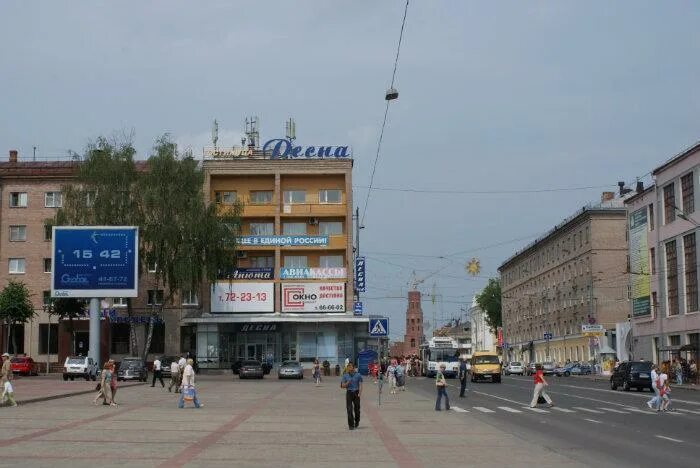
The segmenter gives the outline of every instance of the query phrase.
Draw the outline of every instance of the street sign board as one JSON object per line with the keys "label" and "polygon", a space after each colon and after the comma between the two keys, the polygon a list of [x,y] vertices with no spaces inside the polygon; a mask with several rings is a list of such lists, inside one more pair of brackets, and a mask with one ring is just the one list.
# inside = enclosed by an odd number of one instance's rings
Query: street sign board
{"label": "street sign board", "polygon": [[112,297],[138,297],[138,228],[127,226],[53,226],[51,297],[80,297],[89,298]]}
{"label": "street sign board", "polygon": [[389,330],[389,318],[371,318],[369,321],[369,335],[372,337],[381,337],[388,336]]}
{"label": "street sign board", "polygon": [[543,336],[544,339],[547,340],[551,340],[552,338],[552,334],[549,332],[545,332]]}
{"label": "street sign board", "polygon": [[605,329],[603,325],[599,324],[582,324],[582,334],[585,336],[599,336],[605,334]]}
{"label": "street sign board", "polygon": [[353,309],[354,315],[357,316],[361,316],[363,313],[363,303],[361,302],[354,302]]}
{"label": "street sign board", "polygon": [[365,257],[361,257],[357,256],[355,260],[355,287],[358,292],[366,292],[366,262]]}

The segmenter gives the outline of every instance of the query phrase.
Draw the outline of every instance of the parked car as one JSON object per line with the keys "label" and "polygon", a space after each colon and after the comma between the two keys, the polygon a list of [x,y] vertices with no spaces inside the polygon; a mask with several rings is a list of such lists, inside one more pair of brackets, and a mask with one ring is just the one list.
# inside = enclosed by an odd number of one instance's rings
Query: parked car
{"label": "parked car", "polygon": [[610,388],[615,391],[618,387],[622,387],[624,391],[629,391],[633,386],[637,391],[641,391],[646,388],[653,391],[651,377],[652,364],[647,361],[627,361],[619,364],[610,377]]}
{"label": "parked car", "polygon": [[542,365],[543,374],[546,375],[554,375],[556,367],[557,367],[555,363],[553,362],[544,362]]}
{"label": "parked car", "polygon": [[239,370],[239,377],[240,379],[253,377],[263,379],[264,375],[263,367],[261,362],[256,360],[247,360],[243,361]]}
{"label": "parked car", "polygon": [[160,356],[162,375],[165,378],[171,378],[171,365],[173,361],[179,360],[179,358],[175,356]]}
{"label": "parked car", "polygon": [[571,375],[571,369],[578,363],[568,363],[563,366],[555,368],[554,374],[559,377],[563,376],[567,377]]}
{"label": "parked car", "polygon": [[11,359],[11,369],[14,374],[31,375],[38,375],[38,364],[30,357],[15,357]]}
{"label": "parked car", "polygon": [[148,378],[148,370],[145,361],[136,357],[126,357],[119,363],[117,371],[117,381],[136,380],[146,382]]}
{"label": "parked car", "polygon": [[83,356],[68,356],[64,362],[63,379],[66,382],[68,379],[73,380],[77,377],[83,378],[86,380],[92,379],[94,382],[97,378],[98,372],[98,367],[92,358]]}
{"label": "parked car", "polygon": [[533,375],[535,372],[537,363],[533,362],[532,362],[528,364],[526,368],[526,375],[529,376]]}
{"label": "parked car", "polygon": [[521,362],[512,361],[505,368],[505,375],[517,374],[518,375],[524,375],[525,369],[525,368]]}
{"label": "parked car", "polygon": [[587,364],[580,363],[575,365],[570,369],[570,374],[573,375],[588,375],[592,374],[593,371],[591,366]]}
{"label": "parked car", "polygon": [[295,361],[284,361],[278,371],[278,378],[281,379],[286,378],[290,378],[303,379],[303,368],[299,362]]}

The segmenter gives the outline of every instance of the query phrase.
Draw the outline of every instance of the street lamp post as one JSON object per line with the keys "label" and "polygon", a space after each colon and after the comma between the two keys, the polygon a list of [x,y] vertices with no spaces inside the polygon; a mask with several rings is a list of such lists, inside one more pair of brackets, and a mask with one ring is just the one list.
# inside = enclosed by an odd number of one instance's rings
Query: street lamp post
{"label": "street lamp post", "polygon": [[51,354],[50,350],[51,332],[50,333],[51,327],[51,315],[53,311],[53,305],[52,301],[50,301],[42,306],[44,311],[48,317],[47,340],[47,348],[46,371],[46,375],[49,375],[50,369],[50,354]]}

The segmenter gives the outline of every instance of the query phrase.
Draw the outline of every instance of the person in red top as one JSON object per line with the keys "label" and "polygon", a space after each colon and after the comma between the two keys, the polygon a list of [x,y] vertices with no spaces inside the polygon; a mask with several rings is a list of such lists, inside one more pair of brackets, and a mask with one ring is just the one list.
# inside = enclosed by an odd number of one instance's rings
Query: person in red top
{"label": "person in red top", "polygon": [[534,388],[533,397],[530,406],[531,408],[535,408],[541,395],[544,398],[548,405],[548,407],[554,406],[552,400],[549,396],[544,389],[548,384],[545,380],[541,364],[536,364],[536,371],[534,375],[534,382],[535,386]]}

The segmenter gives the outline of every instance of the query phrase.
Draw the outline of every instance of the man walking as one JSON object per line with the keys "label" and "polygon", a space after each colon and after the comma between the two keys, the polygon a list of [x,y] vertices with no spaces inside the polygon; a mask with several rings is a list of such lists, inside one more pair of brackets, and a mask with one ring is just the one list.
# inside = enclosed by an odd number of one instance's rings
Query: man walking
{"label": "man walking", "polygon": [[346,389],[346,406],[349,430],[353,430],[358,427],[360,419],[360,400],[362,389],[362,376],[357,372],[356,372],[352,363],[348,363],[346,367],[346,372],[342,377],[340,387]]}
{"label": "man walking", "polygon": [[151,387],[154,387],[157,379],[159,380],[163,388],[164,388],[164,382],[162,376],[162,367],[161,369],[162,364],[158,357],[156,358],[153,363],[153,369],[154,371],[153,376],[152,383]]}
{"label": "man walking", "polygon": [[174,387],[177,394],[179,392],[180,382],[180,368],[178,360],[173,360],[170,367],[171,371],[171,378],[169,386],[169,392],[172,392],[172,388]]}
{"label": "man walking", "polygon": [[11,407],[18,406],[14,399],[14,393],[10,382],[13,378],[11,367],[10,355],[7,352],[2,355],[2,365],[0,369],[0,391],[3,395],[3,404],[6,398]]}
{"label": "man walking", "polygon": [[459,397],[464,399],[467,383],[468,370],[467,367],[466,356],[463,356],[460,362],[459,371],[460,388],[460,392]]}
{"label": "man walking", "polygon": [[444,376],[444,372],[446,368],[445,364],[441,364],[439,370],[436,375],[436,379],[437,397],[435,407],[435,411],[440,411],[441,402],[443,395],[445,399],[445,410],[450,410],[449,398],[446,389],[447,386],[445,377]]}

